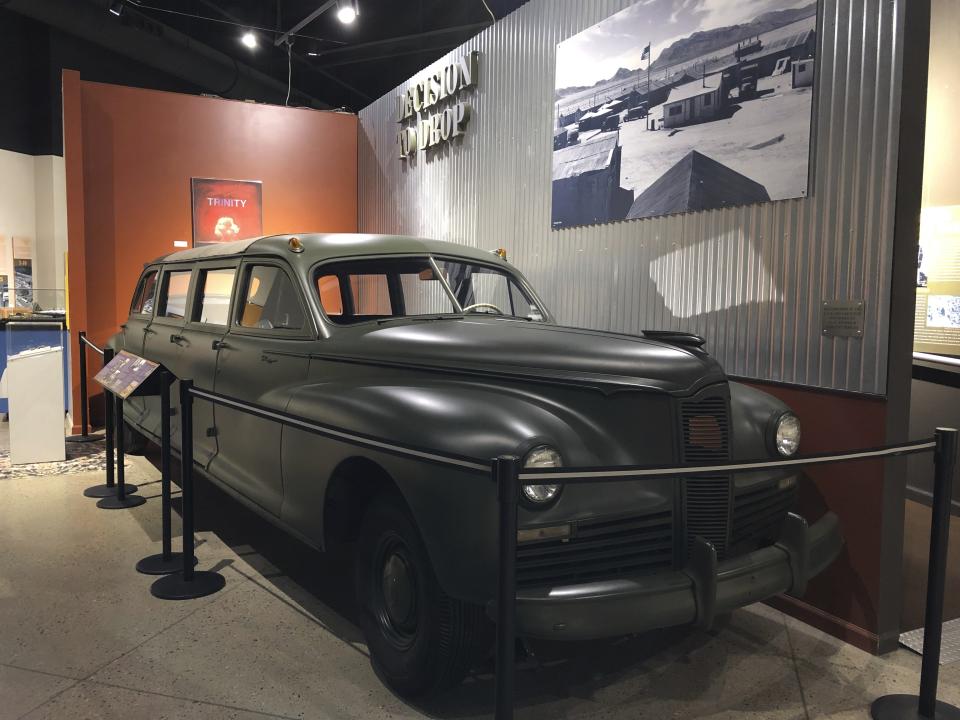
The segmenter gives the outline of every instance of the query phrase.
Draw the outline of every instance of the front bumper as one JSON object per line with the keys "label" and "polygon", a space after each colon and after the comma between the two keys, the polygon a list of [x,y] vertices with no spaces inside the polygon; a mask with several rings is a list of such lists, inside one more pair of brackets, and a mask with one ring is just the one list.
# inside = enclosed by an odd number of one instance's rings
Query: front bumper
{"label": "front bumper", "polygon": [[516,619],[519,634],[532,637],[569,640],[585,640],[629,634],[665,627],[693,623],[709,628],[715,615],[784,593],[800,596],[805,592],[807,581],[822,572],[838,556],[843,544],[837,515],[828,513],[811,527],[797,515],[789,515],[780,540],[774,545],[717,563],[713,547],[703,541],[695,546],[685,570],[647,576],[550,588],[522,590],[517,595]]}

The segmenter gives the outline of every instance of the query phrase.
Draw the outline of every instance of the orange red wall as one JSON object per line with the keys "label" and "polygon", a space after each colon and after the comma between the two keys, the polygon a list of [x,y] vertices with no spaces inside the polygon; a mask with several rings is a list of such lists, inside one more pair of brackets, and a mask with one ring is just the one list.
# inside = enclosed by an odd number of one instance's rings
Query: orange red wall
{"label": "orange red wall", "polygon": [[[174,240],[192,241],[190,177],[256,180],[263,182],[263,226],[265,235],[292,232],[357,232],[357,153],[358,121],[355,115],[248,103],[85,82],[75,71],[63,72],[64,146],[67,184],[69,309],[74,349],[81,329],[97,344],[104,343],[126,317],[131,296],[144,263],[176,250]],[[79,407],[79,365],[73,352],[74,409]]]}
{"label": "orange red wall", "polygon": [[[881,578],[880,555],[883,509],[884,466],[882,461],[862,461],[842,464],[814,466],[804,469],[809,480],[801,485],[797,511],[812,524],[828,510],[838,514],[845,542],[840,557],[809,585],[803,600],[780,596],[772,604],[807,622],[870,652],[876,652]],[[748,383],[788,404],[801,420],[803,454],[827,453],[845,449],[879,447],[886,444],[887,400],[880,398],[753,382]]]}

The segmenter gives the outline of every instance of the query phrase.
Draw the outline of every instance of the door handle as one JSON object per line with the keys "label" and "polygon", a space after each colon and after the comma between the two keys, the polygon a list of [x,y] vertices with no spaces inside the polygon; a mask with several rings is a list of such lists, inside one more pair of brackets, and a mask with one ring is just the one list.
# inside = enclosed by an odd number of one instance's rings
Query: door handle
{"label": "door handle", "polygon": [[183,336],[175,334],[170,334],[170,342],[174,344],[180,345],[184,340]]}
{"label": "door handle", "polygon": [[269,364],[277,363],[279,359],[271,357],[265,353],[260,355],[260,360]]}
{"label": "door handle", "polygon": [[231,347],[226,341],[218,340],[213,340],[211,346],[213,350],[228,349]]}

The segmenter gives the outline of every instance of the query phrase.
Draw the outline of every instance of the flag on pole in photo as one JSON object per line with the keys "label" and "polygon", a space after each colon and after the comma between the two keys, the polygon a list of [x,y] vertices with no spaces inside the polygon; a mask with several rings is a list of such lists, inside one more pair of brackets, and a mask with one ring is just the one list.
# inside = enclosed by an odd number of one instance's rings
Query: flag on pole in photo
{"label": "flag on pole in photo", "polygon": [[643,50],[641,58],[641,61],[649,58],[651,49],[651,45],[649,42],[648,44]]}

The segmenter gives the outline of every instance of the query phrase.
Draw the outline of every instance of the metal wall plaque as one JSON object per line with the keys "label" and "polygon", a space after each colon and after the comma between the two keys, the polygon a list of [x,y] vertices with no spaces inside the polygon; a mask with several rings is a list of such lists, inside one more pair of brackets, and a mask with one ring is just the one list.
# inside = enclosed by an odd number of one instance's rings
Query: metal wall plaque
{"label": "metal wall plaque", "polygon": [[821,322],[821,331],[823,336],[838,337],[847,337],[862,338],[864,326],[864,301],[834,301],[824,301],[822,305]]}
{"label": "metal wall plaque", "polygon": [[125,399],[141,387],[159,367],[158,364],[124,351],[120,351],[111,361],[98,372],[94,378],[98,383],[111,392]]}

